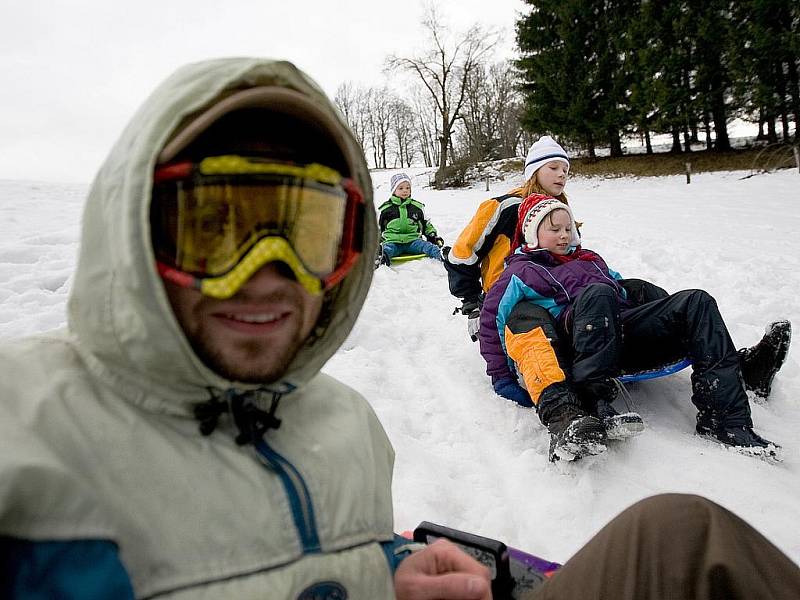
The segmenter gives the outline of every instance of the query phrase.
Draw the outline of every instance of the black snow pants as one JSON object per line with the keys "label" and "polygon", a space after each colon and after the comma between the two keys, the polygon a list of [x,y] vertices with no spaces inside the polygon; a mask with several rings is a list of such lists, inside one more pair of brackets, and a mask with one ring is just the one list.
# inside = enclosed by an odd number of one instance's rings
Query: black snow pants
{"label": "black snow pants", "polygon": [[713,419],[726,426],[752,426],[749,404],[740,373],[737,352],[713,297],[703,290],[685,290],[629,308],[620,306],[613,288],[603,284],[592,284],[554,322],[547,311],[525,302],[514,308],[508,326],[522,329],[522,319],[528,328],[541,327],[546,331],[566,378],[565,384],[552,386],[542,393],[539,408],[547,413],[563,402],[574,402],[582,390],[602,389],[610,379],[627,372],[659,367],[684,357],[690,358],[693,364],[692,385],[692,399],[702,418]]}

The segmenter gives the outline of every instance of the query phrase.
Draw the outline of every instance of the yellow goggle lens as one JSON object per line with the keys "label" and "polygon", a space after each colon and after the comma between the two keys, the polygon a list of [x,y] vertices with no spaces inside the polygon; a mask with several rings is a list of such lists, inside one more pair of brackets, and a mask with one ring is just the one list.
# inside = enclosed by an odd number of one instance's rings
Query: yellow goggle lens
{"label": "yellow goggle lens", "polygon": [[[274,256],[271,260],[283,260],[288,263],[290,253],[296,266],[289,265],[295,273],[305,272],[310,277],[324,277],[334,271],[338,263],[348,197],[341,185],[342,178],[335,170],[316,164],[302,166],[271,163],[237,156],[208,157],[198,165],[190,179],[167,180],[154,185],[151,215],[154,244],[158,259],[171,267],[203,279],[220,280],[249,271],[256,262],[262,261],[269,247]],[[287,248],[278,251],[274,241],[283,239]]]}

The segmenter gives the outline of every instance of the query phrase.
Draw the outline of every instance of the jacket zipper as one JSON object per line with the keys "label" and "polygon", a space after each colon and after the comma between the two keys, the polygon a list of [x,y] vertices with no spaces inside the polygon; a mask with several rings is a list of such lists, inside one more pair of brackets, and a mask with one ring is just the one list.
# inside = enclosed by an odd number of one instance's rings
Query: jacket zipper
{"label": "jacket zipper", "polygon": [[289,500],[295,525],[300,537],[304,553],[317,553],[321,551],[320,545],[310,493],[302,477],[296,468],[262,439],[253,443],[260,459],[263,464],[278,474],[281,480]]}

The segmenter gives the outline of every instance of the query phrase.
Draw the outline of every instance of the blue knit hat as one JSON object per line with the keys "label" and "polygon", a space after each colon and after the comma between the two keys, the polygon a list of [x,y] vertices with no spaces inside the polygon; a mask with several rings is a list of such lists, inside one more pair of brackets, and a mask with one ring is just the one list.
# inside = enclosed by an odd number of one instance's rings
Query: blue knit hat
{"label": "blue knit hat", "polygon": [[396,174],[391,177],[390,184],[390,194],[393,195],[397,187],[402,183],[407,181],[411,186],[411,180],[409,176],[405,173],[400,172]]}

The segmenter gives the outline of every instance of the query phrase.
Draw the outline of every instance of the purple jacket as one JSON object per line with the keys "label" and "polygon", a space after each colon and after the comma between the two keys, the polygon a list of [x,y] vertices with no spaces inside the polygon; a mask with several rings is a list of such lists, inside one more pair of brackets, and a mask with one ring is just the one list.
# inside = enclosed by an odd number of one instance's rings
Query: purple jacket
{"label": "purple jacket", "polygon": [[627,304],[624,291],[617,281],[621,278],[619,274],[609,269],[604,260],[593,251],[580,249],[575,252],[576,258],[567,262],[562,262],[548,251],[518,252],[508,257],[506,269],[488,292],[481,310],[479,339],[481,353],[487,364],[487,374],[492,377],[493,383],[502,378],[516,378],[511,363],[506,354],[505,333],[506,322],[514,306],[522,300],[528,300],[547,309],[557,319],[564,309],[573,303],[579,294],[589,285],[595,283],[603,283],[615,288],[623,305]]}

